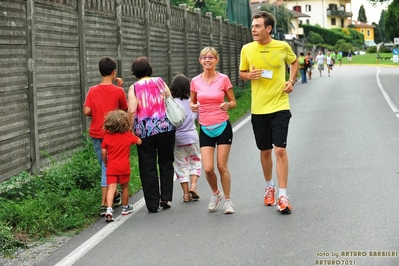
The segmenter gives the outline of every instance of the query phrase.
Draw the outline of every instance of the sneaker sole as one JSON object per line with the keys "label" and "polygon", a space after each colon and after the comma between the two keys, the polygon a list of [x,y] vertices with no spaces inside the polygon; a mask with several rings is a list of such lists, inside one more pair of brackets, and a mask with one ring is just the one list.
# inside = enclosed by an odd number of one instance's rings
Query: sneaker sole
{"label": "sneaker sole", "polygon": [[283,209],[279,206],[277,206],[279,211],[283,213],[291,213],[291,209],[290,209],[287,207]]}
{"label": "sneaker sole", "polygon": [[224,214],[233,214],[236,212],[234,211],[224,211]]}
{"label": "sneaker sole", "polygon": [[265,203],[265,206],[272,206],[276,205],[276,201],[275,199],[274,203]]}
{"label": "sneaker sole", "polygon": [[106,214],[105,220],[106,222],[110,222],[114,221],[114,220],[112,215],[108,215],[108,217]]}
{"label": "sneaker sole", "polygon": [[129,211],[120,213],[123,215],[127,215],[133,212],[133,210]]}
{"label": "sneaker sole", "polygon": [[208,207],[208,211],[211,212],[215,212],[217,209],[218,211],[219,205],[220,204],[216,205],[217,206],[213,209],[209,209]]}

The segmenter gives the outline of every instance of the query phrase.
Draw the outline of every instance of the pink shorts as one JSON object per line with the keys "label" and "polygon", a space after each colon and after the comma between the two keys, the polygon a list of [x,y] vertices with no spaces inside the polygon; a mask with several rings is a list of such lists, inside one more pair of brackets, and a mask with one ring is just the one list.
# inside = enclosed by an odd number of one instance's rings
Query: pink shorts
{"label": "pink shorts", "polygon": [[107,185],[109,185],[115,183],[124,184],[129,182],[130,180],[130,174],[128,175],[107,175]]}

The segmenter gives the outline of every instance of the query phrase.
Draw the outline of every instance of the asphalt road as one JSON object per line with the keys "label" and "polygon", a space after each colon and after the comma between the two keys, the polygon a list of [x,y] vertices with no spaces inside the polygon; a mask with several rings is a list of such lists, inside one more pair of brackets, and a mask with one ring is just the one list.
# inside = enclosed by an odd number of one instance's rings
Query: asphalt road
{"label": "asphalt road", "polygon": [[200,178],[198,188],[202,198],[197,202],[183,203],[180,184],[176,183],[172,208],[155,214],[148,213],[140,193],[131,198],[130,202],[135,204],[136,213],[123,217],[119,216],[114,223],[106,224],[102,219],[75,237],[39,265],[179,265],[275,265],[279,266],[306,265],[399,265],[399,174],[399,102],[399,67],[391,68],[372,66],[336,66],[328,78],[326,69],[320,78],[316,70],[307,84],[297,84],[291,96],[291,119],[287,149],[290,162],[288,193],[293,207],[292,213],[284,215],[278,212],[276,207],[267,207],[262,204],[265,185],[250,123],[247,118],[235,124],[235,131],[229,165],[232,176],[232,200],[236,207],[236,214],[224,215],[221,208],[215,213],[207,213],[207,207],[211,193],[204,177]]}

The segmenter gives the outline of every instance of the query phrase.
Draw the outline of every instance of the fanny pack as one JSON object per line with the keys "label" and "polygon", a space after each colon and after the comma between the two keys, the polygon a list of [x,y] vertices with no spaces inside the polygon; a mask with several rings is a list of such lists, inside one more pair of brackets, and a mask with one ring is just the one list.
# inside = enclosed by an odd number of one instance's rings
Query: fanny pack
{"label": "fanny pack", "polygon": [[227,125],[227,121],[224,121],[224,122],[209,126],[202,126],[201,124],[201,128],[206,135],[212,138],[213,138],[217,137],[221,135],[225,129]]}

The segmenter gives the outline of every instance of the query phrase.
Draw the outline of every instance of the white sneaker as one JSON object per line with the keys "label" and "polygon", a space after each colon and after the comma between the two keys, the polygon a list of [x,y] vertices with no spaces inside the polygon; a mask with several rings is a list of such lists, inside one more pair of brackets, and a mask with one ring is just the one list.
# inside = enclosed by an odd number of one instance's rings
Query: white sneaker
{"label": "white sneaker", "polygon": [[219,207],[219,202],[223,199],[224,195],[220,190],[219,193],[220,194],[213,194],[211,198],[210,202],[208,206],[208,210],[211,212],[212,212],[216,211]]}
{"label": "white sneaker", "polygon": [[110,222],[114,221],[113,216],[113,212],[114,212],[112,208],[107,208],[105,216],[105,220],[106,222]]}
{"label": "white sneaker", "polygon": [[225,215],[226,214],[231,214],[235,213],[234,206],[234,204],[230,201],[232,200],[227,200],[229,201],[225,201],[224,207],[223,207]]}

